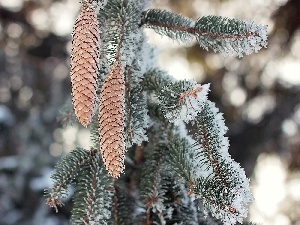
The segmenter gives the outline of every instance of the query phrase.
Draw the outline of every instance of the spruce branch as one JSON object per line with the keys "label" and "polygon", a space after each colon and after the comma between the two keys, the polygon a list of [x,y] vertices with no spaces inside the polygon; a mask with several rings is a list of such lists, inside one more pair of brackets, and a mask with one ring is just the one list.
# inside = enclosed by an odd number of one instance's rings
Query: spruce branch
{"label": "spruce branch", "polygon": [[164,10],[156,9],[150,9],[142,13],[142,19],[141,24],[142,26],[154,29],[156,32],[162,35],[165,35],[175,40],[185,41],[190,40],[193,38],[193,34],[189,32],[186,32],[190,29],[192,29],[194,25],[194,21],[189,18],[170,12]]}
{"label": "spruce branch", "polygon": [[194,193],[196,197],[202,200],[205,208],[209,210],[213,216],[221,220],[226,224],[233,224],[237,222],[241,222],[247,214],[246,206],[251,202],[253,198],[249,189],[249,182],[246,177],[244,172],[237,163],[232,160],[228,152],[228,139],[224,136],[227,129],[222,116],[212,102],[208,101],[204,104],[203,110],[198,114],[193,122],[194,126],[191,132],[195,132],[193,141],[188,137],[173,136],[173,140],[167,144],[167,161],[174,171],[185,180],[186,185],[190,188],[190,193]]}
{"label": "spruce branch", "polygon": [[141,11],[144,6],[141,5],[143,1],[138,4],[134,1],[112,1],[107,5],[108,9],[118,6],[119,10],[117,14],[107,19],[120,26],[119,32],[111,30],[110,28],[106,38],[106,42],[110,47],[111,37],[112,36],[109,32],[112,32],[114,37],[117,37],[118,44],[115,48],[114,58],[120,57],[123,67],[125,68],[124,73],[126,84],[126,104],[125,121],[126,147],[128,148],[135,144],[140,145],[143,141],[147,141],[146,131],[148,127],[146,100],[145,92],[141,89],[140,85],[144,72],[149,66],[149,61],[143,59],[145,52],[151,51],[151,49],[145,40],[145,37],[140,28],[138,28],[138,22],[140,19]]}
{"label": "spruce branch", "polygon": [[105,225],[109,224],[111,216],[112,200],[113,196],[112,185],[112,179],[108,176],[103,167],[101,161],[101,156],[96,153],[90,163],[85,165],[80,172],[77,179],[76,184],[76,189],[74,199],[74,206],[72,212],[72,219],[71,217],[72,224],[78,224],[95,225],[93,224]]}
{"label": "spruce branch", "polygon": [[127,132],[125,132],[126,134],[126,147],[128,147],[132,146],[133,132],[132,116],[133,112],[131,102],[131,85],[130,81],[131,76],[131,72],[129,68],[130,67],[127,67],[125,73],[126,71],[126,83],[125,92],[126,100],[125,98],[126,106],[126,112],[127,116],[126,119],[126,124]]}
{"label": "spruce branch", "polygon": [[[229,141],[225,136],[226,128],[223,118],[213,103],[207,100],[209,84],[200,85],[193,81],[176,81],[165,72],[157,68],[156,58],[154,48],[149,45],[143,31],[143,27],[149,27],[176,40],[185,41],[195,37],[203,48],[210,48],[223,54],[231,54],[232,50],[240,55],[255,52],[266,45],[266,27],[244,21],[213,16],[202,17],[195,22],[188,18],[162,10],[153,9],[142,12],[150,0],[97,0],[101,9],[98,14],[99,30],[87,29],[80,24],[80,29],[75,29],[73,34],[75,47],[73,61],[75,66],[72,73],[74,101],[87,103],[89,110],[77,104],[77,117],[86,124],[92,120],[91,134],[92,150],[88,151],[78,148],[67,155],[58,165],[52,177],[54,181],[53,187],[47,191],[48,204],[56,209],[61,205],[60,198],[65,197],[69,184],[75,184],[74,206],[72,212],[72,224],[100,224],[189,224],[212,225],[221,224],[230,225],[243,220],[247,213],[246,205],[253,199],[249,189],[249,182],[239,164],[233,161],[228,152]],[[94,97],[95,89],[99,95],[98,118],[92,117],[90,112],[95,111]],[[94,0],[83,0],[82,5],[91,13],[95,12]],[[115,181],[124,170],[125,152],[129,149],[127,161],[131,164],[124,177]],[[95,34],[101,36],[101,48],[95,48],[96,41]],[[189,137],[185,122],[192,122],[192,131]],[[88,52],[79,57],[82,48]],[[131,160],[129,156],[136,156],[137,160]],[[88,21],[95,18],[84,18],[84,22]],[[92,79],[98,81],[96,88]],[[82,57],[89,53],[93,57]]]}
{"label": "spruce branch", "polygon": [[[228,152],[229,143],[227,138],[224,136],[227,129],[224,123],[223,115],[219,113],[214,103],[207,101],[202,111],[198,115],[195,121],[195,133],[194,137],[200,145],[197,148],[197,153],[202,160],[203,166],[205,168],[210,168],[211,173],[209,176],[201,178],[199,175],[199,182],[196,182],[194,192],[199,194],[199,196],[207,196],[207,198],[203,198],[204,205],[209,209],[213,216],[222,220],[226,224],[234,224],[236,221],[241,222],[246,217],[247,213],[246,207],[253,199],[249,186],[249,182],[245,175],[244,171],[230,156]],[[208,197],[212,195],[212,199]]]}
{"label": "spruce branch", "polygon": [[[175,223],[175,222],[180,224],[180,223],[192,225],[197,225],[201,224],[199,218],[198,218],[200,213],[199,213],[196,205],[192,198],[190,197],[189,192],[189,191],[185,185],[181,183],[173,186],[173,189],[174,187],[176,201],[174,203],[174,214],[172,218],[172,222]],[[173,180],[177,179],[176,175]]]}
{"label": "spruce branch", "polygon": [[62,127],[66,127],[68,125],[72,125],[72,124],[77,122],[77,120],[75,114],[74,109],[71,98],[68,98],[60,111],[58,117],[57,115],[57,120],[61,125]]}
{"label": "spruce branch", "polygon": [[118,216],[119,212],[118,207],[118,199],[116,190],[115,190],[113,198],[113,211],[114,225],[119,225],[119,220]]}
{"label": "spruce branch", "polygon": [[145,199],[146,205],[148,209],[153,207],[156,201],[158,201],[158,196],[160,187],[159,187],[161,179],[160,172],[162,162],[162,158],[159,152],[152,152],[151,157],[147,159],[146,163],[144,164],[144,168],[142,176],[147,176],[151,179],[143,180],[142,179],[141,188],[141,196]]}
{"label": "spruce branch", "polygon": [[[123,6],[122,1],[116,0],[110,0],[112,1],[107,1],[107,3],[101,11],[99,12],[98,17],[99,24],[101,31],[102,46],[101,51],[101,55],[102,55],[101,59],[102,65],[101,64],[102,77],[100,77],[100,80],[104,80],[104,78],[107,74],[109,69],[116,59],[117,54],[121,55],[120,50],[121,46],[120,45],[123,41],[122,37],[121,37],[124,32],[124,20],[121,19],[120,10]],[[100,82],[99,87],[103,84]]]}
{"label": "spruce branch", "polygon": [[219,52],[224,55],[230,55],[235,51],[240,58],[244,54],[248,55],[254,52],[258,52],[263,47],[267,48],[267,26],[261,25],[257,25],[252,22],[238,19],[230,19],[225,17],[215,16],[205,16],[200,18],[195,22],[189,19],[173,13],[157,9],[150,9],[143,13],[142,24],[145,27],[153,28],[159,34],[168,36],[174,40],[182,39],[185,40],[190,40],[192,36],[195,36],[200,46],[206,50],[211,49],[216,52]]}
{"label": "spruce branch", "polygon": [[114,214],[115,214],[114,218],[115,222],[114,224],[124,225],[131,224],[141,224],[141,221],[139,217],[138,218],[139,210],[140,210],[135,201],[134,197],[125,189],[119,186],[118,182],[116,182],[114,188],[115,186],[115,192],[113,202],[114,200]]}
{"label": "spruce branch", "polygon": [[158,94],[161,89],[169,84],[174,81],[174,78],[169,75],[168,74],[167,72],[163,71],[158,68],[153,68],[145,73],[143,81],[143,86],[145,90],[155,92],[153,93]]}
{"label": "spruce branch", "polygon": [[148,139],[146,133],[149,124],[148,111],[146,107],[147,103],[146,102],[146,96],[141,87],[136,85],[133,89],[131,86],[129,93],[129,101],[131,102],[131,106],[126,109],[130,109],[128,116],[128,121],[127,119],[128,124],[126,128],[128,127],[128,131],[127,134],[129,134],[128,137],[126,147],[130,147],[134,144],[141,145],[143,141],[148,141]]}
{"label": "spruce branch", "polygon": [[149,155],[143,167],[143,170],[141,176],[143,177],[147,177],[147,179],[142,179],[140,186],[141,192],[141,196],[145,204],[146,210],[145,209],[146,215],[146,220],[147,220],[146,224],[152,224],[154,220],[160,221],[161,224],[165,224],[164,216],[167,210],[167,208],[164,202],[166,199],[166,195],[167,189],[165,185],[165,181],[162,175],[164,157],[160,151],[159,146],[155,146],[152,152],[149,152]]}
{"label": "spruce branch", "polygon": [[165,72],[158,70],[152,70],[145,74],[144,83],[145,89],[154,91],[160,105],[161,109],[168,121],[177,125],[182,121],[188,122],[194,119],[197,114],[202,110],[204,103],[207,99],[207,96],[209,89],[210,84],[201,85],[192,80],[185,80],[175,81],[171,78]]}
{"label": "spruce branch", "polygon": [[71,120],[71,118],[74,112],[73,110],[70,111],[65,113],[59,120],[59,121],[62,126],[66,126],[66,124],[68,124]]}
{"label": "spruce branch", "polygon": [[192,80],[185,80],[181,81],[177,81],[163,87],[158,94],[158,99],[166,118],[172,123],[178,125],[179,121],[183,121],[188,122],[194,119],[197,114],[202,110],[204,103],[207,99],[207,94],[209,90],[209,84],[203,85],[198,84]]}
{"label": "spruce branch", "polygon": [[193,184],[192,175],[193,172],[192,167],[188,154],[187,150],[192,148],[192,147],[186,139],[180,139],[178,138],[168,144],[167,149],[167,160],[176,173],[177,174],[183,178],[189,184]]}
{"label": "spruce branch", "polygon": [[47,199],[47,203],[50,207],[55,208],[56,212],[58,211],[57,206],[61,206],[62,204],[60,200],[61,198],[65,198],[67,196],[67,192],[70,184],[76,179],[81,168],[81,166],[89,162],[95,153],[95,151],[88,151],[84,149],[80,148],[76,148],[76,149],[72,151],[67,155],[57,164],[55,169],[51,177],[54,182],[51,188],[45,190],[45,194],[48,198]]}
{"label": "spruce branch", "polygon": [[130,65],[135,58],[134,54],[137,46],[136,44],[142,37],[141,31],[138,26],[141,16],[141,11],[143,7],[139,4],[134,1],[129,1],[111,0],[107,2],[104,8],[99,15],[100,27],[101,25],[101,31],[103,35],[103,47],[102,51],[104,56],[103,60],[104,64],[112,65],[116,58],[117,52],[121,53],[119,55],[124,67],[127,65]]}
{"label": "spruce branch", "polygon": [[248,55],[254,52],[258,52],[262,47],[267,47],[267,26],[257,25],[252,22],[242,20],[238,19],[231,19],[218,16],[207,16],[197,19],[195,26],[195,31],[196,38],[201,47],[206,49],[211,48],[216,52],[220,52],[224,55],[229,55],[233,53],[233,51],[237,53],[240,58],[244,54]]}
{"label": "spruce branch", "polygon": [[[92,118],[92,120],[90,128],[90,139],[91,145],[90,149],[99,149],[99,120],[98,115]],[[96,111],[99,111],[99,108],[96,108]]]}
{"label": "spruce branch", "polygon": [[140,62],[138,60],[134,60],[132,66],[127,66],[125,71],[126,85],[126,119],[125,117],[126,123],[125,129],[126,137],[126,147],[129,148],[134,144],[141,145],[143,141],[149,141],[146,134],[149,124],[149,119],[147,107],[147,101],[146,94],[141,85],[143,78],[141,78],[140,73],[144,62]]}

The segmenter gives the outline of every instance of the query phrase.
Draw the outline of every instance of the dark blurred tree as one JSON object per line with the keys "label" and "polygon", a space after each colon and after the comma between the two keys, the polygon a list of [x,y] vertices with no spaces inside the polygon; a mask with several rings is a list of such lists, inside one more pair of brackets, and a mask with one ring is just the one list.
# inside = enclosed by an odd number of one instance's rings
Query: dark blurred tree
{"label": "dark blurred tree", "polygon": [[[43,224],[43,220],[51,224],[63,224],[63,220],[59,221],[55,218],[51,219],[51,213],[46,206],[43,194],[43,189],[47,183],[44,179],[48,174],[47,170],[54,165],[56,158],[50,155],[49,148],[53,141],[53,131],[61,125],[56,121],[59,110],[70,92],[70,87],[68,75],[68,54],[65,49],[69,38],[61,37],[49,32],[42,34],[28,21],[31,11],[41,6],[36,1],[26,1],[21,9],[16,11],[8,8],[0,7],[0,23],[1,27],[0,44],[0,157],[0,224],[6,225],[15,224]],[[55,71],[59,66],[67,68],[62,75]]]}

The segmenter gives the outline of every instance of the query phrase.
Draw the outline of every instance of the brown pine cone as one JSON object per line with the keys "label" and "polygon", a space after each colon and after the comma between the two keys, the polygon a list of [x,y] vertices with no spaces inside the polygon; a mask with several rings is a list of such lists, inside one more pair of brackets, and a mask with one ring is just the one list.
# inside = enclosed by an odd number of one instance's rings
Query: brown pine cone
{"label": "brown pine cone", "polygon": [[104,163],[109,174],[114,178],[118,178],[124,169],[125,147],[124,124],[125,96],[125,83],[121,63],[117,61],[114,63],[104,81],[101,91],[99,109],[99,123],[100,145],[100,149]]}
{"label": "brown pine cone", "polygon": [[95,107],[97,96],[96,97],[97,83],[97,79],[99,71],[100,49],[100,36],[99,25],[97,20],[96,9],[92,4],[85,2],[82,7],[73,27],[72,38],[71,65],[71,73],[72,93],[73,97],[72,100],[77,118],[83,126],[87,126],[91,122]]}

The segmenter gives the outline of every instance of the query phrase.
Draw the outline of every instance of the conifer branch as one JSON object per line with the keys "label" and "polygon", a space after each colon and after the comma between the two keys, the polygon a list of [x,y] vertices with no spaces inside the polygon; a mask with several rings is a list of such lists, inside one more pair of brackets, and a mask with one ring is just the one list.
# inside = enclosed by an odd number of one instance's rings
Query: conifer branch
{"label": "conifer branch", "polygon": [[[211,173],[209,176],[204,177],[204,181],[199,175],[199,182],[194,184],[196,185],[194,191],[199,193],[201,197],[207,195],[207,202],[203,198],[205,206],[209,208],[212,213],[216,218],[220,218],[225,223],[241,222],[247,213],[246,206],[253,198],[249,188],[249,182],[246,177],[243,169],[235,162],[231,158],[228,152],[229,142],[224,136],[227,129],[222,116],[218,111],[214,104],[209,101],[208,100],[201,112],[200,112],[195,121],[195,138],[199,144],[197,152],[202,159],[203,166],[209,168]],[[218,192],[222,199],[218,198]]]}
{"label": "conifer branch", "polygon": [[84,166],[80,172],[78,178],[76,182],[76,190],[74,198],[74,206],[72,212],[72,219],[71,217],[72,224],[86,224],[91,225],[96,224],[103,225],[107,225],[109,220],[110,220],[112,203],[111,202],[113,196],[112,185],[112,181],[110,177],[106,173],[100,161],[100,155],[96,154],[92,159],[90,164]]}
{"label": "conifer branch", "polygon": [[[99,146],[99,119],[98,117],[99,115],[95,116],[94,116],[91,123],[90,133],[91,149],[97,149],[98,152]],[[99,109],[98,107],[96,111],[99,111]]]}
{"label": "conifer branch", "polygon": [[[219,33],[211,31],[212,32],[197,30],[196,28],[184,25],[177,25],[173,24],[170,22],[165,22],[167,18],[159,18],[159,21],[154,20],[157,19],[151,12],[155,11],[154,10],[152,8],[152,10],[148,10],[145,14],[144,21],[143,19],[142,25],[148,26],[153,28],[158,27],[164,28],[167,30],[182,31],[180,32],[188,33],[192,35],[197,35],[201,36],[206,35],[217,39],[231,39],[235,40],[247,38],[251,36],[260,36],[258,35],[260,34],[249,31],[243,34],[222,34],[220,29]],[[162,10],[162,11],[155,9],[156,12],[157,11],[161,11],[154,14],[163,12],[163,13],[168,15],[167,19],[175,17],[174,21],[182,19],[184,19],[188,20],[188,18],[182,17],[174,13],[169,12]],[[214,17],[223,21],[219,21],[225,24],[229,22],[225,20],[229,20],[228,18],[216,17]],[[204,17],[198,20],[197,22],[199,23],[203,21],[208,22],[206,18],[212,18],[211,16],[209,17]],[[188,25],[189,24],[193,24],[193,21],[189,21]],[[176,38],[172,36],[175,40]],[[231,22],[233,22],[234,21],[228,21]],[[152,15],[152,17],[149,16]],[[212,25],[214,24],[209,24]]]}
{"label": "conifer branch", "polygon": [[179,99],[178,99],[180,104],[183,104],[185,100],[186,99],[192,97],[196,99],[197,98],[197,94],[203,90],[203,86],[197,85],[199,86],[193,87],[192,87],[185,92],[182,92],[180,95]]}
{"label": "conifer branch", "polygon": [[153,29],[160,34],[169,36],[171,38],[175,40],[179,40],[184,41],[189,40],[193,37],[193,33],[188,32],[189,29],[193,29],[192,28],[194,24],[194,21],[186,17],[173,13],[164,10],[154,9],[150,9],[142,13],[143,18],[142,16],[141,26],[145,26]]}
{"label": "conifer branch", "polygon": [[[120,182],[118,181],[117,180],[114,186],[115,190],[114,201],[113,199],[114,203],[115,210],[114,208],[114,213],[117,217],[117,222],[116,220],[114,224],[142,224],[139,222],[141,222],[137,216],[139,208],[135,202],[135,200],[128,191],[123,188],[119,187],[118,183]],[[116,219],[114,216],[114,220]]]}
{"label": "conifer branch", "polygon": [[134,144],[141,145],[143,141],[147,141],[148,139],[146,133],[149,123],[149,119],[146,100],[146,94],[141,87],[142,79],[137,78],[136,71],[138,71],[138,65],[133,64],[132,67],[127,66],[125,73],[127,87],[126,96],[126,125],[125,129],[126,133],[126,148],[130,147]]}
{"label": "conifer branch", "polygon": [[165,212],[166,208],[164,204],[164,198],[166,191],[163,185],[161,174],[161,170],[163,166],[163,156],[159,153],[157,149],[152,152],[150,156],[145,163],[142,175],[142,177],[148,176],[148,179],[142,180],[140,188],[141,188],[141,197],[143,198],[146,208],[145,213],[146,211],[147,224],[152,224],[154,219],[156,219],[151,216],[153,212],[157,217],[157,219],[165,221],[162,219],[160,214]]}
{"label": "conifer branch", "polygon": [[196,37],[197,41],[199,42],[200,46],[206,49],[211,48],[216,52],[220,52],[224,55],[232,54],[233,50],[237,53],[240,58],[244,54],[248,55],[254,52],[258,52],[262,47],[267,47],[267,26],[257,25],[252,22],[235,19],[224,18],[219,16],[207,16],[200,18],[196,21],[195,28],[197,30]]}
{"label": "conifer branch", "polygon": [[190,36],[195,36],[200,46],[207,50],[210,48],[216,52],[220,52],[224,55],[231,55],[233,51],[237,53],[240,58],[244,54],[248,55],[254,52],[258,52],[263,47],[267,47],[267,41],[266,26],[254,24],[250,22],[237,19],[231,19],[218,16],[206,16],[199,18],[195,23],[187,18],[178,15],[164,10],[154,9],[150,9],[143,13],[142,25],[153,29],[160,34],[165,35],[175,40],[181,39],[184,40],[191,40]]}
{"label": "conifer branch", "polygon": [[178,180],[178,176],[174,175],[174,180],[177,184],[174,188],[175,193],[174,194],[176,199],[174,203],[174,207],[176,211],[175,210],[174,214],[172,218],[172,221],[179,223],[183,221],[187,224],[192,225],[196,225],[203,224],[199,221],[201,221],[201,214],[198,210],[196,205],[192,198],[190,198],[190,196],[186,187],[187,186],[181,183],[179,185],[177,181]]}
{"label": "conifer branch", "polygon": [[113,198],[113,205],[114,221],[114,225],[119,225],[119,221],[118,216],[119,212],[118,214],[118,202],[117,191],[115,190]]}
{"label": "conifer branch", "polygon": [[[201,133],[200,135],[202,147],[204,149],[203,154],[206,158],[212,168],[214,173],[223,184],[226,188],[230,188],[230,186],[228,182],[221,172],[222,168],[219,167],[223,166],[220,164],[220,159],[214,153],[212,148],[211,147],[211,139],[210,135],[211,135],[208,130],[205,129],[208,127],[202,126],[201,125],[199,133]],[[198,128],[200,127],[198,126],[197,126]]]}
{"label": "conifer branch", "polygon": [[226,224],[231,224],[237,221],[242,223],[242,219],[247,215],[246,205],[253,200],[249,188],[249,181],[247,180],[244,172],[237,163],[233,161],[228,153],[228,139],[224,137],[225,133],[227,129],[224,123],[222,115],[218,111],[214,104],[208,101],[204,104],[203,110],[196,117],[194,123],[194,127],[190,132],[195,132],[194,139],[198,141],[196,142],[186,137],[184,139],[174,136],[172,141],[167,146],[167,162],[171,165],[173,170],[183,178],[190,190],[190,194],[193,193],[203,201],[205,208],[209,209],[213,216],[220,219]]}
{"label": "conifer branch", "polygon": [[50,207],[55,208],[56,212],[58,211],[57,206],[61,206],[62,204],[59,199],[62,198],[66,198],[67,192],[69,186],[77,176],[81,166],[89,162],[91,158],[95,153],[95,151],[88,151],[81,148],[77,148],[71,152],[62,159],[57,165],[54,172],[51,177],[54,182],[53,186],[50,188],[45,190],[45,194],[48,198],[47,199],[47,203]]}
{"label": "conifer branch", "polygon": [[209,90],[209,84],[204,85],[200,85],[195,82],[191,80],[189,81],[184,80],[180,81],[173,82],[168,85],[163,87],[158,94],[158,99],[166,118],[172,123],[178,125],[180,121],[188,122],[194,119],[197,114],[202,110],[204,104],[207,99],[207,95]]}
{"label": "conifer branch", "polygon": [[70,122],[70,119],[72,116],[74,112],[73,110],[68,112],[61,118],[60,117],[60,121],[59,119],[60,124],[64,126],[69,120]]}
{"label": "conifer branch", "polygon": [[194,119],[197,114],[201,111],[206,100],[209,89],[210,84],[201,85],[192,80],[188,80],[174,81],[167,76],[165,72],[157,70],[152,70],[147,73],[144,80],[143,84],[146,89],[154,91],[159,101],[161,109],[168,121],[177,125],[182,121],[188,122]]}
{"label": "conifer branch", "polygon": [[68,98],[62,107],[62,109],[60,111],[58,116],[57,117],[57,121],[59,122],[62,127],[66,127],[67,125],[71,125],[77,121],[75,114],[74,109],[71,98]]}
{"label": "conifer branch", "polygon": [[[150,0],[112,0],[108,1],[98,0],[98,6],[102,7],[97,16],[100,27],[95,27],[95,6],[93,0],[82,0],[85,17],[77,20],[73,34],[74,44],[71,67],[72,90],[75,113],[81,123],[85,126],[92,121],[91,133],[92,151],[77,148],[60,161],[52,177],[55,185],[46,192],[48,204],[56,209],[62,204],[60,198],[65,197],[70,184],[75,184],[74,203],[71,220],[73,224],[148,224],[170,224],[213,225],[220,224],[231,225],[241,221],[247,216],[247,204],[253,199],[249,189],[249,182],[239,164],[232,160],[228,152],[229,141],[225,136],[226,128],[222,116],[214,104],[207,100],[209,84],[200,85],[193,81],[176,81],[165,72],[157,68],[154,48],[148,45],[142,27],[151,27],[157,32],[179,41],[185,41],[195,37],[202,48],[210,48],[223,54],[229,54],[234,50],[238,55],[249,54],[266,46],[266,27],[240,20],[210,16],[202,17],[195,22],[188,18],[162,10],[153,9],[142,12]],[[124,170],[125,154],[128,148],[129,173],[123,178],[116,180]],[[91,118],[95,107],[94,96],[97,90],[100,94],[98,109],[98,118]],[[192,122],[193,132],[189,137],[185,122]],[[82,23],[90,21],[93,26],[86,29]],[[101,50],[97,45],[101,35]],[[139,158],[135,163],[130,157]],[[204,218],[205,211],[209,213],[208,217]],[[78,54],[85,49],[84,55]],[[101,155],[105,165],[102,164]]]}
{"label": "conifer branch", "polygon": [[97,183],[98,176],[97,178],[98,173],[97,168],[98,170],[98,165],[95,165],[95,163],[99,164],[98,163],[94,161],[95,162],[91,163],[91,190],[84,198],[85,203],[86,203],[87,211],[84,221],[88,224],[93,224],[95,221],[95,215],[97,215],[96,209],[95,204],[96,206],[97,198],[96,193],[98,182]]}
{"label": "conifer branch", "polygon": [[177,174],[186,180],[188,184],[192,184],[194,183],[192,179],[192,166],[190,163],[189,158],[187,152],[186,154],[187,149],[191,149],[192,147],[188,142],[187,140],[177,138],[174,142],[170,142],[167,147],[168,150],[166,151],[168,155],[167,160],[172,167],[176,172],[176,174]]}
{"label": "conifer branch", "polygon": [[128,65],[126,68],[126,84],[125,89],[127,104],[126,103],[127,113],[127,119],[126,123],[127,123],[126,127],[128,131],[127,132],[127,140],[128,138],[127,143],[129,143],[125,146],[129,147],[131,142],[133,138],[132,118],[132,114],[133,112],[131,102],[131,85],[130,81],[131,75],[130,67]]}
{"label": "conifer branch", "polygon": [[167,74],[168,73],[157,68],[153,68],[155,69],[150,70],[144,75],[143,84],[144,89],[148,91],[152,91],[156,94],[158,95],[159,91],[165,86],[166,86],[175,80],[174,79],[174,78]]}

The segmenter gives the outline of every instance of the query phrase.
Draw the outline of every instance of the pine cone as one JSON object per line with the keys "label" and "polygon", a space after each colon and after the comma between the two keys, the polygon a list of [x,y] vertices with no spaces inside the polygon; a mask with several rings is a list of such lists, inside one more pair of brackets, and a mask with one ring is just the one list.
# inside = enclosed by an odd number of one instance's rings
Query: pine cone
{"label": "pine cone", "polygon": [[121,64],[117,61],[111,68],[110,72],[109,72],[104,81],[101,92],[99,108],[99,123],[100,145],[100,149],[104,163],[109,174],[113,177],[118,178],[124,169],[125,147],[124,124],[125,96],[125,83]]}
{"label": "pine cone", "polygon": [[99,69],[98,67],[100,58],[100,36],[99,25],[97,19],[96,11],[92,4],[85,2],[82,6],[81,10],[76,20],[73,28],[72,37],[71,66],[71,73],[72,93],[73,97],[72,100],[77,118],[83,126],[87,126],[91,121],[93,114],[96,100],[97,80]]}

